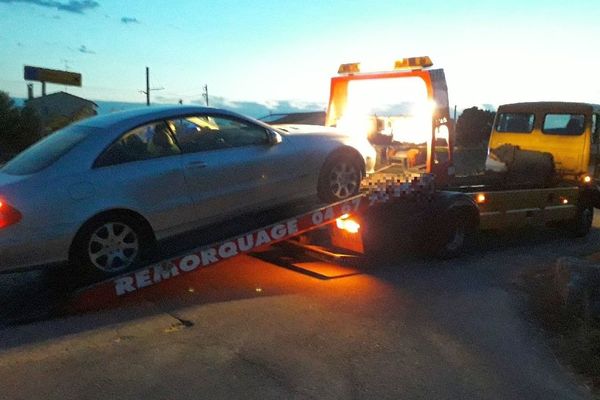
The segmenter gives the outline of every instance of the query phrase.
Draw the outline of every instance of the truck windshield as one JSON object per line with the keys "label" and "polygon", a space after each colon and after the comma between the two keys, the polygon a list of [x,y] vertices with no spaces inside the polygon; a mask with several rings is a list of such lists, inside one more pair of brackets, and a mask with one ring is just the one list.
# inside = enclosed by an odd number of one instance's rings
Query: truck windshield
{"label": "truck windshield", "polygon": [[405,78],[367,79],[361,79],[348,82],[346,107],[339,116],[336,126],[348,131],[361,131],[356,134],[371,136],[375,133],[390,136],[395,142],[423,143],[427,141],[431,134],[431,122],[433,107],[428,101],[427,88],[423,79],[416,77]]}

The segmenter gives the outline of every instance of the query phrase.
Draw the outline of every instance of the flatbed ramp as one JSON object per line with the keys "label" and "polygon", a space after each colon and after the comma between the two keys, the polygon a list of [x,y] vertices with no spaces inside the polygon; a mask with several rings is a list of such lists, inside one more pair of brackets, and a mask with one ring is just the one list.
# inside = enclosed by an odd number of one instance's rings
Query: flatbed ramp
{"label": "flatbed ramp", "polygon": [[209,245],[198,247],[160,261],[155,262],[124,274],[84,287],[75,291],[70,300],[70,308],[76,311],[94,310],[107,307],[120,301],[145,289],[173,279],[177,279],[242,254],[251,253],[310,231],[331,223],[342,216],[358,213],[367,208],[369,200],[365,195],[361,194],[340,202],[320,207],[296,216],[290,217],[263,227],[222,240]]}

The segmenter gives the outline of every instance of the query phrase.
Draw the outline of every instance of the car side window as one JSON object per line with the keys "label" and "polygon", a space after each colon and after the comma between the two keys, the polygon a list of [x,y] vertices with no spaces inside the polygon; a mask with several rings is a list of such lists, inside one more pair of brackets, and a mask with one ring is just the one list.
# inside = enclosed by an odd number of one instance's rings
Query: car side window
{"label": "car side window", "polygon": [[205,116],[193,116],[169,121],[170,125],[172,126],[178,143],[183,153],[190,153],[202,151],[215,150],[229,147],[219,135],[219,128],[211,117]]}
{"label": "car side window", "polygon": [[268,138],[266,129],[246,121],[226,116],[194,116],[168,121],[174,128],[175,135],[178,143],[184,153],[214,150],[236,147],[263,145],[268,143]]}
{"label": "car side window", "polygon": [[112,165],[155,158],[178,154],[182,153],[174,140],[170,125],[164,121],[160,121],[141,126],[125,133],[120,139],[115,142],[104,151],[97,160],[95,164],[96,167]]}

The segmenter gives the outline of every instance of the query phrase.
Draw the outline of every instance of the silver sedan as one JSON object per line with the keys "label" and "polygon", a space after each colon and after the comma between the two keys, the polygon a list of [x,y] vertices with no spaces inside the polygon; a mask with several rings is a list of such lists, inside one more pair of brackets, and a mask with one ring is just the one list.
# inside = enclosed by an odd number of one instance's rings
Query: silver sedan
{"label": "silver sedan", "polygon": [[325,203],[340,200],[357,193],[361,178],[374,156],[371,150],[358,150],[352,146],[352,139],[339,133],[296,130],[290,133],[229,111],[202,107],[166,106],[139,109],[91,118],[55,132],[18,155],[0,169],[0,271],[22,269],[68,261],[82,272],[108,276],[125,270],[139,262],[140,258],[155,241],[230,218],[242,213],[264,209],[317,194]]}

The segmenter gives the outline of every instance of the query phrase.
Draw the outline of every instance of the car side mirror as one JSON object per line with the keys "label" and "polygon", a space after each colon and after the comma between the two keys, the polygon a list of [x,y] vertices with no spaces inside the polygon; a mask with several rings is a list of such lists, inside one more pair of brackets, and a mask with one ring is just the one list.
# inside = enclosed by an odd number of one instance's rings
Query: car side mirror
{"label": "car side mirror", "polygon": [[281,143],[282,142],[282,138],[280,134],[277,132],[272,130],[269,130],[267,131],[268,135],[269,144],[274,145]]}

